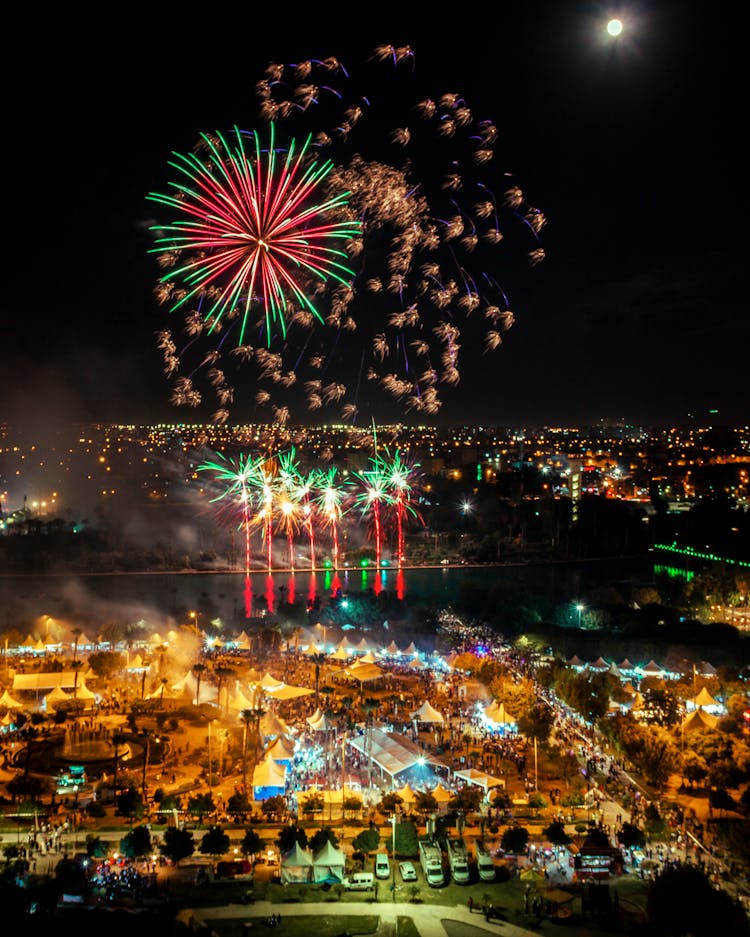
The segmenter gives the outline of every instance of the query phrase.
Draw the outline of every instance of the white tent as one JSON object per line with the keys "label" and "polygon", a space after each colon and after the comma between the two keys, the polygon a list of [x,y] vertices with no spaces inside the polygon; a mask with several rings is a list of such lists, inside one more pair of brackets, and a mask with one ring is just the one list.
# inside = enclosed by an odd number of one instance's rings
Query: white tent
{"label": "white tent", "polygon": [[486,792],[495,787],[505,787],[505,781],[473,768],[455,772],[454,777],[464,781],[468,784],[481,787]]}
{"label": "white tent", "polygon": [[282,683],[277,686],[265,688],[268,695],[274,699],[283,700],[295,699],[307,695],[314,693],[314,689],[289,685]]}
{"label": "white tent", "polygon": [[343,647],[338,647],[336,651],[333,654],[329,655],[330,659],[334,660],[343,661],[347,661],[350,655],[347,652]]}
{"label": "white tent", "polygon": [[384,650],[385,654],[396,656],[401,654],[401,652],[393,639]]}
{"label": "white tent", "polygon": [[268,672],[266,672],[260,682],[262,687],[267,690],[279,687],[284,685],[282,681],[274,677]]}
{"label": "white tent", "polygon": [[285,766],[275,761],[271,754],[268,754],[264,760],[256,766],[253,775],[252,783],[255,800],[264,800],[277,794],[283,794],[286,786],[286,776],[287,770]]}
{"label": "white tent", "polygon": [[268,750],[268,754],[276,761],[282,763],[291,763],[294,755],[294,742],[286,736],[281,735],[277,737]]}
{"label": "white tent", "polygon": [[485,717],[490,721],[499,726],[509,726],[517,724],[515,718],[506,711],[504,704],[495,699],[484,711]]}
{"label": "white tent", "polygon": [[314,715],[306,720],[311,729],[321,732],[324,731],[329,731],[335,728],[327,718],[324,713],[318,709]]}
{"label": "white tent", "polygon": [[345,855],[342,850],[336,848],[328,841],[313,857],[313,881],[317,883],[339,883],[343,881],[345,872]]}
{"label": "white tent", "polygon": [[262,735],[267,738],[272,737],[279,737],[290,734],[290,730],[287,724],[274,712],[268,711],[260,718],[259,725],[259,730]]}
{"label": "white tent", "polygon": [[310,851],[302,848],[296,841],[293,849],[283,855],[281,861],[280,876],[283,884],[296,884],[313,882],[313,860]]}
{"label": "white tent", "polygon": [[413,721],[433,724],[436,723],[443,724],[445,721],[443,715],[433,707],[429,701],[425,699],[425,702],[415,711],[410,714],[410,717]]}
{"label": "white tent", "polygon": [[52,707],[53,708],[58,704],[62,702],[67,701],[71,698],[69,694],[59,686],[57,686],[49,693],[44,697],[44,704],[46,708]]}
{"label": "white tent", "polygon": [[6,689],[0,699],[0,707],[5,707],[10,710],[20,710],[24,709],[24,704],[18,701],[12,697],[7,689]]}

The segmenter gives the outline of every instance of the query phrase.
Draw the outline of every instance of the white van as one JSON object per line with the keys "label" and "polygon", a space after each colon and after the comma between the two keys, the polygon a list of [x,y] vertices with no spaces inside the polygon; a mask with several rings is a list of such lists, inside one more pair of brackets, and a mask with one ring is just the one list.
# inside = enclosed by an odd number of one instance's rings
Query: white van
{"label": "white van", "polygon": [[347,889],[352,890],[370,890],[374,888],[374,877],[372,872],[357,872],[352,875],[350,879],[345,879],[344,883]]}
{"label": "white van", "polygon": [[375,876],[380,879],[388,879],[390,876],[390,865],[388,855],[384,853],[380,853],[375,855]]}

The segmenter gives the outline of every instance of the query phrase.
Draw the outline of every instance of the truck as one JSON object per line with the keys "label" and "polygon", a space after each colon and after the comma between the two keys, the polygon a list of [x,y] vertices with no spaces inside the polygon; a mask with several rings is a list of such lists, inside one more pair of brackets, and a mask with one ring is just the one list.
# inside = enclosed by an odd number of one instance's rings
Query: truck
{"label": "truck", "polygon": [[434,887],[441,887],[445,882],[442,864],[442,851],[439,845],[432,839],[424,839],[419,841],[419,847],[420,863],[426,880],[429,886]]}
{"label": "truck", "polygon": [[493,858],[486,846],[481,840],[476,840],[474,844],[474,849],[478,874],[481,881],[488,882],[494,881],[496,877],[496,872]]}
{"label": "truck", "polygon": [[453,881],[457,884],[468,884],[470,880],[468,853],[466,845],[462,837],[449,837],[447,840],[447,849]]}

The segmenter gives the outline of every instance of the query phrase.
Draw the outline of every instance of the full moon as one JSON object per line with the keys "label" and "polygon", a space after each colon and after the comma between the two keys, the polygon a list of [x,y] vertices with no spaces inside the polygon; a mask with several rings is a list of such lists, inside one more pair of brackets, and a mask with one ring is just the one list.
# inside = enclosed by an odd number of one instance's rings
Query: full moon
{"label": "full moon", "polygon": [[607,31],[609,35],[615,37],[620,35],[622,31],[623,27],[622,21],[618,19],[611,19],[607,25]]}

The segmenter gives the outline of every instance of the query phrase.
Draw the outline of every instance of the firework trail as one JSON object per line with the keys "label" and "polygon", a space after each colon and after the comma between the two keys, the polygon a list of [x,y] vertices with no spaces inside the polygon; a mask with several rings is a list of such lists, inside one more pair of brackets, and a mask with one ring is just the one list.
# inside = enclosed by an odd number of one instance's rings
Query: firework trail
{"label": "firework trail", "polygon": [[335,58],[271,64],[255,83],[257,112],[240,116],[251,129],[202,135],[194,152],[174,155],[170,165],[177,176],[168,193],[147,196],[172,218],[153,225],[162,273],[156,287],[157,300],[183,322],[156,333],[174,405],[212,406],[214,422],[226,422],[231,408],[240,407],[248,417],[260,412],[283,427],[297,411],[337,408],[341,419],[355,421],[383,395],[395,399],[402,410],[434,415],[442,406],[442,392],[459,384],[462,345],[490,352],[498,348],[514,319],[509,297],[499,278],[523,256],[533,265],[544,258],[540,237],[545,215],[529,204],[516,182],[496,164],[497,125],[474,112],[468,99],[452,90],[424,93],[412,47],[382,45],[363,62],[344,65]]}
{"label": "firework trail", "polygon": [[397,539],[396,557],[399,569],[403,564],[404,558],[404,524],[407,513],[418,518],[418,514],[410,502],[416,474],[419,467],[417,464],[411,465],[407,462],[398,450],[391,456],[387,448],[382,451],[381,457],[386,475],[390,501],[395,507]]}
{"label": "firework trail", "polygon": [[336,478],[339,470],[334,466],[327,470],[319,472],[315,487],[318,492],[316,502],[318,511],[324,525],[331,531],[332,545],[332,558],[334,571],[339,569],[339,527],[344,511],[344,506],[347,495],[346,487],[336,483]]}
{"label": "firework trail", "polygon": [[361,487],[361,492],[355,496],[355,503],[364,518],[371,514],[373,525],[373,538],[375,546],[375,561],[376,569],[380,569],[381,565],[382,545],[382,528],[381,505],[390,504],[390,496],[388,490],[388,474],[386,466],[382,459],[376,454],[370,461],[370,468],[363,471],[353,473],[355,479]]}

